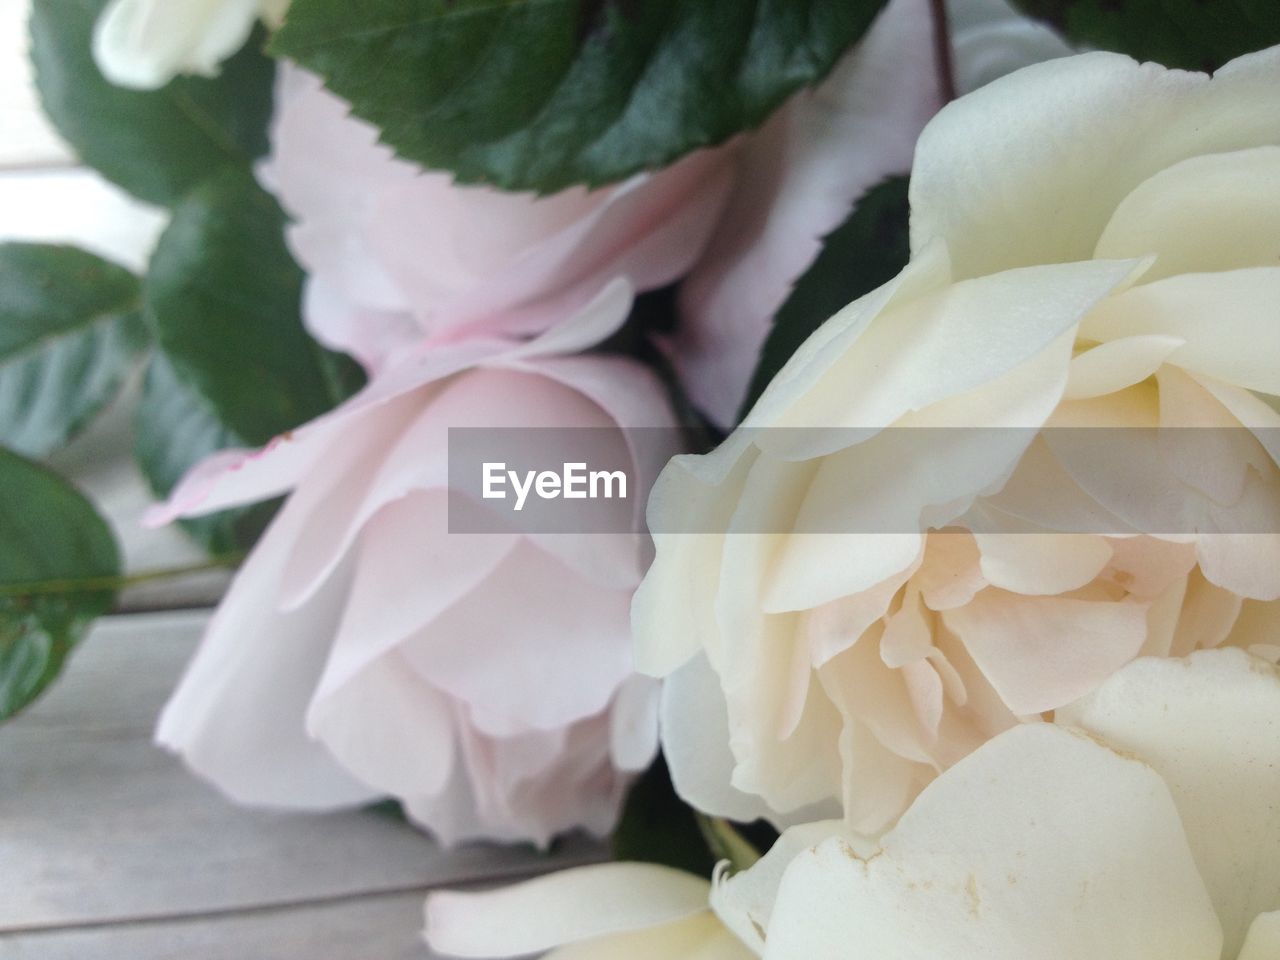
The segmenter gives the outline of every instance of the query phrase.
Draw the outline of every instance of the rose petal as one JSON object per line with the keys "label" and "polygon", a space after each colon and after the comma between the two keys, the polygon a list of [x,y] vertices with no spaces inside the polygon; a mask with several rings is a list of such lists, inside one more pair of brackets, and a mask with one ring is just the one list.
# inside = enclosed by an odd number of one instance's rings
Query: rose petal
{"label": "rose petal", "polygon": [[1147,632],[1145,604],[1079,600],[1057,597],[1027,597],[990,588],[977,595],[968,605],[941,614],[948,628],[956,632],[979,667],[1015,714],[1030,715],[1062,706],[1089,691],[1138,654]]}
{"label": "rose petal", "polygon": [[345,772],[322,745],[307,735],[303,719],[324,665],[333,629],[345,595],[341,583],[298,610],[282,614],[276,604],[279,581],[289,561],[292,538],[310,518],[305,502],[289,503],[277,517],[237,575],[221,607],[210,622],[199,649],[160,716],[155,736],[158,743],[182,754],[186,763],[238,802],[321,809],[364,803],[380,795]]}
{"label": "rose petal", "polygon": [[431,950],[463,957],[517,957],[562,945],[617,933],[635,931],[683,920],[707,910],[710,887],[707,881],[687,873],[654,864],[611,863],[562,871],[509,887],[481,893],[440,892],[429,895],[426,905],[426,937]]}
{"label": "rose petal", "polygon": [[1059,711],[1057,722],[1080,727],[1151,766],[1168,785],[1225,933],[1224,957],[1235,955],[1254,916],[1280,907],[1280,817],[1276,816],[1280,793],[1280,673],[1274,667],[1237,649],[1199,652],[1182,661],[1149,658],[1136,661],[1083,700]]}
{"label": "rose petal", "polygon": [[1280,47],[1232,60],[1211,79],[1107,53],[1093,53],[1036,64],[1002,78],[945,107],[924,130],[917,148],[911,183],[913,252],[940,238],[950,246],[957,277],[973,277],[1014,266],[1088,260],[1119,202],[1147,178],[1185,158],[1280,142],[1280,107],[1273,92],[1280,79]]}
{"label": "rose petal", "polygon": [[1116,208],[1098,242],[1094,256],[1101,259],[1116,259],[1157,254],[1157,261],[1143,279],[1144,283],[1180,274],[1274,265],[1280,257],[1280,146],[1263,146],[1250,149],[1192,157],[1164,168],[1139,185]]}
{"label": "rose petal", "polygon": [[1166,787],[1147,766],[1120,757],[1086,739],[1043,724],[1017,728],[988,743],[928,787],[871,856],[837,836],[797,856],[783,877],[767,933],[767,960],[802,960],[845,955],[852,943],[867,957],[904,958],[981,957],[985,960],[1095,960],[1099,957],[1149,957],[1164,960],[1219,960],[1222,937]]}

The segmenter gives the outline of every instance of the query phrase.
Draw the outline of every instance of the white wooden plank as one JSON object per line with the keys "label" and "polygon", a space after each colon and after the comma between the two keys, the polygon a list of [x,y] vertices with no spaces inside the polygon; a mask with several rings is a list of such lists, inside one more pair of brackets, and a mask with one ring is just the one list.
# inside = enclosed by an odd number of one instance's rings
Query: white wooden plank
{"label": "white wooden plank", "polygon": [[421,938],[423,892],[406,892],[303,907],[272,909],[228,916],[205,917],[165,922],[9,935],[0,934],[0,959],[9,960],[169,960],[179,957],[188,960],[433,960]]}
{"label": "white wooden plank", "polygon": [[88,168],[70,167],[65,169],[0,170],[0,239],[75,244],[137,271],[144,269],[153,247],[168,218],[166,211],[137,201]]}
{"label": "white wooden plank", "polygon": [[28,54],[27,21],[32,0],[0,0],[0,166],[33,166],[66,163],[72,160],[71,151],[43,117],[33,83]]}
{"label": "white wooden plank", "polygon": [[421,833],[386,815],[362,810],[315,816],[236,808],[149,742],[154,717],[192,650],[206,614],[125,615],[103,621],[74,656],[65,676],[43,700],[0,730],[0,932],[204,914],[443,885],[516,874],[600,858],[599,846],[585,841],[567,842],[549,859],[527,849],[472,846],[443,851]]}

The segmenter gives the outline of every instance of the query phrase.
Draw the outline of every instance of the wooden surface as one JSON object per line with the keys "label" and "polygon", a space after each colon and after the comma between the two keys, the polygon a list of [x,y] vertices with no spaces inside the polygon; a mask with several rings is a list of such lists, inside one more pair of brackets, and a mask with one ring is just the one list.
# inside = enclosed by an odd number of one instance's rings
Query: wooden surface
{"label": "wooden surface", "polygon": [[149,741],[156,714],[189,656],[207,613],[117,615],[101,622],[73,659],[64,679],[28,712],[0,729],[0,957],[144,960],[163,958],[250,960],[371,960],[429,956],[419,939],[423,896],[432,887],[489,883],[597,858],[598,847],[582,840],[563,842],[550,857],[528,849],[472,845],[446,851],[394,816],[369,810],[317,815],[254,811],[234,806]]}

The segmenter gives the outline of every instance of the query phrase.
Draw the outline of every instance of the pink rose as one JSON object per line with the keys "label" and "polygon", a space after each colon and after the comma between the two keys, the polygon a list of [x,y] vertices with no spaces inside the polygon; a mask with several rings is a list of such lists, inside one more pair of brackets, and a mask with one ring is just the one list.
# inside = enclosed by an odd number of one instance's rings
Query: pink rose
{"label": "pink rose", "polygon": [[323,89],[317,78],[287,64],[281,70],[273,132],[273,154],[261,173],[294,220],[288,236],[294,253],[308,273],[305,312],[310,330],[325,343],[351,353],[371,369],[377,369],[392,352],[421,342],[476,334],[535,334],[584,308],[610,281],[623,276],[637,292],[666,285],[686,272],[702,249],[727,194],[732,173],[728,151],[703,151],[655,174],[640,174],[620,184],[590,191],[577,187],[546,197],[456,185],[446,173],[422,171],[377,142],[377,129],[349,115],[345,103]]}
{"label": "pink rose", "polygon": [[601,835],[612,828],[629,773],[648,766],[657,744],[653,682],[631,676],[628,607],[647,558],[648,540],[632,533],[540,534],[509,525],[500,534],[450,534],[449,482],[445,444],[449,427],[614,427],[637,491],[618,507],[638,524],[644,490],[671,453],[672,429],[640,440],[634,428],[675,425],[660,384],[646,369],[624,358],[572,355],[610,334],[625,317],[631,298],[619,280],[576,317],[531,342],[474,340],[407,353],[343,406],[254,452],[223,451],[195,468],[153,520],[202,513],[292,490],[291,496],[240,572],[160,722],[157,738],[239,802],[323,809],[391,795],[403,800],[409,815],[448,842],[474,837],[547,841],[553,834],[579,826]]}

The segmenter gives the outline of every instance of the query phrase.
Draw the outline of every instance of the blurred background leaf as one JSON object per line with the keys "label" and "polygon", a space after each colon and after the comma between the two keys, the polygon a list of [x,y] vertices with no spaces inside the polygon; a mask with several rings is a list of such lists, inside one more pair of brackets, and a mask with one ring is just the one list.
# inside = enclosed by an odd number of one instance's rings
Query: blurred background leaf
{"label": "blurred background leaf", "polygon": [[1052,25],[1075,44],[1123,53],[1143,61],[1150,60],[1172,67],[1210,72],[1235,57],[1280,43],[1280,4],[1273,0],[1081,0],[1014,0],[1025,12]]}
{"label": "blurred background leaf", "polygon": [[70,440],[117,394],[147,344],[148,336],[140,317],[140,282],[129,271],[75,247],[42,244],[0,243],[0,444],[29,456],[43,457]]}
{"label": "blurred background leaf", "polygon": [[547,0],[513,3],[508,0],[428,0],[407,6],[402,0],[293,0],[285,25],[272,40],[270,48],[324,77],[328,87],[352,103],[356,114],[380,127],[384,139],[401,155],[429,167],[448,169],[464,182],[488,182],[507,189],[551,192],[575,183],[602,184],[666,164],[697,148],[717,144],[759,123],[793,91],[820,80],[865,31],[886,0]]}
{"label": "blurred background leaf", "polygon": [[30,24],[36,81],[46,113],[83,161],[138,198],[161,205],[173,205],[194,186],[227,164],[245,168],[268,149],[266,129],[273,105],[274,63],[261,53],[262,33],[257,31],[243,50],[224,64],[217,78],[182,77],[155,91],[139,91],[113,86],[101,76],[90,52],[93,24],[108,0],[34,0]]}
{"label": "blurred background leaf", "polygon": [[[162,499],[166,497],[188,469],[203,458],[221,449],[249,446],[244,440],[222,424],[199,395],[181,381],[163,354],[157,354],[148,367],[135,420],[135,458],[154,495]],[[274,500],[247,508],[233,509],[178,521],[180,525],[212,555],[225,555],[251,546],[266,527],[280,502]]]}
{"label": "blurred background leaf", "polygon": [[[326,350],[313,340],[300,321],[302,272],[290,256],[283,239],[284,215],[274,199],[245,172],[230,167],[196,188],[175,207],[170,225],[158,242],[144,286],[146,313],[159,349],[147,372],[137,418],[135,455],[155,495],[165,498],[187,469],[209,454],[228,447],[255,447],[333,408],[363,384],[363,372],[349,358]],[[183,521],[183,526],[212,553],[224,553],[252,544],[278,506],[275,502]]]}
{"label": "blurred background leaf", "polygon": [[846,221],[824,238],[822,250],[808,270],[802,275],[776,316],[758,362],[738,420],[743,419],[762,392],[800,345],[823,323],[848,304],[892,279],[906,264],[909,257],[907,177],[895,175],[864,194]]}
{"label": "blurred background leaf", "polygon": [[254,447],[325,412],[345,398],[344,384],[334,375],[336,361],[310,337],[300,321],[302,273],[285,246],[282,233],[284,216],[276,202],[244,171],[229,168],[192,191],[173,211],[173,218],[157,244],[144,285],[145,311],[158,343],[182,383],[200,398],[208,412],[228,431]]}
{"label": "blurred background leaf", "polygon": [[677,868],[709,878],[716,862],[694,811],[680,800],[674,791],[664,759],[660,756],[651,768],[636,781],[627,797],[619,823],[612,836],[612,853],[615,860],[656,863]]}
{"label": "blurred background leaf", "polygon": [[57,674],[93,619],[109,610],[115,597],[108,583],[121,574],[118,550],[106,523],[83,496],[55,474],[8,451],[0,450],[0,721],[11,716],[33,701]]}

